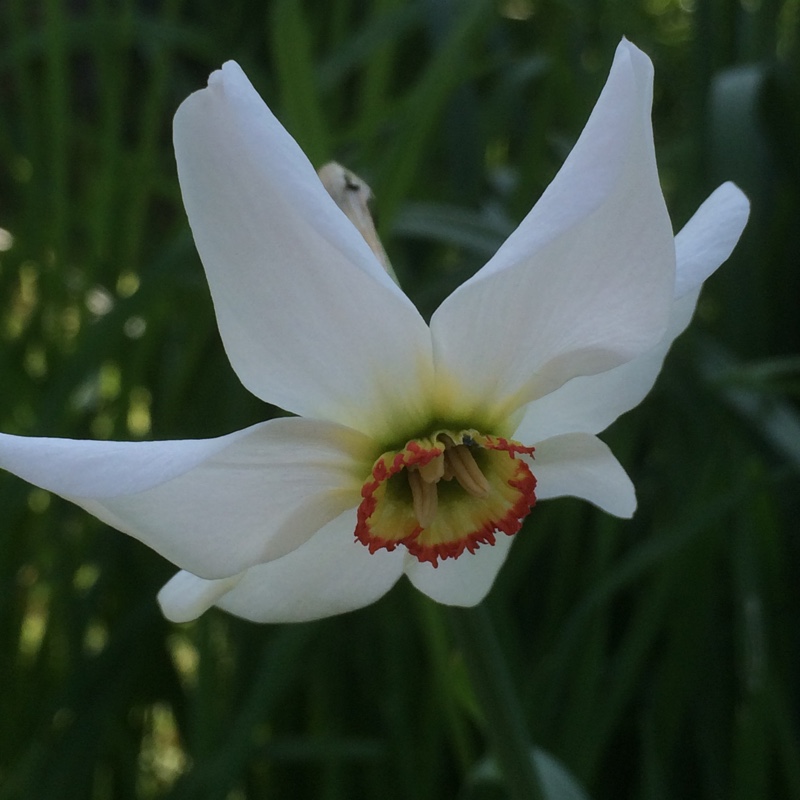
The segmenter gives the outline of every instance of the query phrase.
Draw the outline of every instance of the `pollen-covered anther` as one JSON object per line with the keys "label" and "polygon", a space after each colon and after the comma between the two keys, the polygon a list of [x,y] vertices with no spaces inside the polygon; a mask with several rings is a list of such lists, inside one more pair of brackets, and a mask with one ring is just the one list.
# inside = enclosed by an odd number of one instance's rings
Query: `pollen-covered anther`
{"label": "pollen-covered anther", "polygon": [[418,467],[419,474],[425,482],[434,484],[445,476],[445,465],[446,461],[444,452],[433,458],[425,464]]}

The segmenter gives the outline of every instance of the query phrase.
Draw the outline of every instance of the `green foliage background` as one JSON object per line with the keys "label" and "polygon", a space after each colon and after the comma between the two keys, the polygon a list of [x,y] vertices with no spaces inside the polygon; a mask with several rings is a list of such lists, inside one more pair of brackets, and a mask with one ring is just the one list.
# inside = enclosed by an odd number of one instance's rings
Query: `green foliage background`
{"label": "green foliage background", "polygon": [[[0,229],[0,280],[0,430],[16,433],[96,438],[203,437],[228,432],[275,413],[242,389],[223,354],[203,273],[182,210],[170,140],[170,120],[178,103],[226,59],[235,58],[317,165],[334,156],[367,179],[377,194],[382,236],[405,288],[425,314],[487,259],[552,178],[588,116],[622,34],[647,51],[656,63],[655,128],[661,175],[676,230],[717,183],[733,178],[754,203],[750,224],[732,260],[707,284],[693,327],[677,344],[651,397],[604,434],[638,486],[639,512],[623,523],[569,499],[544,503],[532,513],[488,601],[533,740],[565,766],[595,800],[800,799],[798,520],[800,345],[800,2],[796,0],[501,0],[335,0],[322,4],[292,0],[4,0],[0,6]],[[155,554],[71,506],[4,473],[0,481],[0,800],[55,798],[322,798],[326,800],[503,797],[486,757],[485,726],[446,614],[403,582],[372,608],[316,624],[258,627],[213,611],[192,625],[173,626],[162,620],[153,597],[174,569]]]}

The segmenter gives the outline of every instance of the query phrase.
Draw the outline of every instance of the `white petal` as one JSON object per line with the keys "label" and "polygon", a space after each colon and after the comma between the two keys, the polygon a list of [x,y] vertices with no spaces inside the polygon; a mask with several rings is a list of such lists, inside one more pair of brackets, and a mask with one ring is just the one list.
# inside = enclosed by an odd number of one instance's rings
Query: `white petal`
{"label": "white petal", "polygon": [[749,204],[744,195],[732,183],[725,183],[712,193],[675,238],[677,259],[676,278],[669,327],[661,341],[648,352],[614,369],[594,375],[574,378],[554,392],[529,404],[513,438],[531,444],[554,435],[572,432],[600,433],[622,414],[639,404],[650,391],[661,369],[665,357],[675,338],[684,331],[691,320],[703,281],[729,257],[747,221]]}
{"label": "white petal", "polygon": [[598,433],[605,429],[622,414],[639,404],[650,391],[661,370],[664,359],[673,341],[689,324],[700,290],[696,289],[673,303],[673,312],[667,332],[657,345],[642,355],[616,368],[594,375],[576,377],[553,392],[528,404],[513,438],[524,443],[534,445],[543,440],[560,434],[577,432]]}
{"label": "white petal", "polygon": [[191,95],[179,108],[174,121],[174,141],[180,184],[194,238],[208,277],[222,338],[231,363],[245,386],[261,398],[301,415],[333,420],[370,433],[381,433],[379,416],[417,415],[423,402],[419,385],[431,379],[430,335],[427,327],[412,303],[389,278],[357,230],[327,194],[305,155],[268,109],[237,64],[229,62],[210,76],[208,87]]}
{"label": "white petal", "polygon": [[749,216],[749,202],[744,194],[733,183],[727,182],[716,189],[705,201],[677,235],[675,241],[677,259],[675,297],[680,298],[697,288],[723,263],[727,260],[740,237]]}
{"label": "white petal", "polygon": [[658,181],[650,117],[652,90],[652,64],[643,53],[624,40],[618,48],[608,81],[579,140],[560,172],[530,213],[484,269],[457,290],[439,308],[431,321],[437,374],[449,374],[475,407],[490,407],[496,397],[504,398],[503,414],[553,390],[574,376],[604,371],[626,361],[654,346],[666,331],[674,282],[675,254],[670,223]]}
{"label": "white petal", "polygon": [[0,465],[42,487],[75,502],[105,522],[142,541],[180,567],[207,578],[228,577],[256,563],[281,556],[300,545],[324,524],[358,503],[361,481],[369,469],[372,442],[361,434],[335,424],[297,418],[281,418],[217,439],[183,442],[97,442],[0,436]]}
{"label": "white petal", "polygon": [[214,605],[225,593],[234,588],[246,573],[244,572],[226,578],[214,580],[203,579],[185,571],[179,571],[160,591],[157,598],[165,617],[174,622],[186,622],[194,620]]}
{"label": "white petal", "polygon": [[436,569],[428,562],[423,563],[409,555],[406,559],[406,574],[416,588],[436,601],[448,605],[469,607],[476,605],[483,600],[490,590],[496,577],[506,558],[514,538],[499,532],[494,546],[482,545],[474,554],[466,553],[456,559],[440,560]]}
{"label": "white petal", "polygon": [[572,496],[587,500],[607,512],[620,517],[632,517],[636,507],[635,490],[628,476],[605,443],[593,436],[587,434],[575,433],[551,438],[537,444],[532,469],[537,480],[536,494],[539,501],[564,496]]}
{"label": "white petal", "polygon": [[212,439],[191,440],[125,442],[18,436],[0,433],[0,466],[29,482],[66,497],[78,496],[96,499],[143,492],[191,470],[260,426],[250,428]]}
{"label": "white petal", "polygon": [[205,610],[204,603],[206,599],[233,614],[253,621],[265,623],[303,622],[339,614],[371,604],[385,594],[403,573],[404,553],[399,550],[389,553],[383,550],[371,555],[367,548],[354,540],[355,512],[351,510],[328,524],[303,545],[283,558],[248,569],[227,593],[218,581],[208,581],[179,574],[162,589],[159,598],[166,616],[176,621],[185,621]]}

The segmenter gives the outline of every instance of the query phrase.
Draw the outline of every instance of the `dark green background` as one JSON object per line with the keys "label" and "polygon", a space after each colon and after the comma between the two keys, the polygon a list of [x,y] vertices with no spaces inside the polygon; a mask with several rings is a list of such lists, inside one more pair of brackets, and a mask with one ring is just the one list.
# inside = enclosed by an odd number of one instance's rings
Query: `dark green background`
{"label": "dark green background", "polygon": [[[206,285],[181,205],[169,132],[173,110],[225,60],[235,58],[316,165],[334,156],[367,179],[377,194],[381,233],[404,287],[425,314],[485,261],[541,193],[576,139],[602,86],[618,40],[625,34],[656,62],[655,135],[663,186],[677,229],[718,182],[735,179],[753,201],[752,219],[732,260],[707,285],[692,329],[678,342],[651,397],[604,435],[638,486],[639,512],[623,523],[574,500],[548,501],[532,513],[488,601],[535,743],[561,760],[595,800],[800,799],[798,527],[800,345],[800,1],[506,0],[336,0],[326,3],[242,0],[3,0],[0,4],[0,226],[14,236],[0,254],[0,430],[16,433],[102,438],[211,436],[236,429],[274,413],[242,389],[223,354]],[[0,799],[215,798],[426,799],[503,797],[499,784],[480,771],[487,743],[459,648],[440,609],[402,583],[374,607],[308,625],[260,627],[212,612],[190,626],[172,626],[161,618],[153,597],[174,568],[143,547],[60,500],[3,473],[0,477]]]}

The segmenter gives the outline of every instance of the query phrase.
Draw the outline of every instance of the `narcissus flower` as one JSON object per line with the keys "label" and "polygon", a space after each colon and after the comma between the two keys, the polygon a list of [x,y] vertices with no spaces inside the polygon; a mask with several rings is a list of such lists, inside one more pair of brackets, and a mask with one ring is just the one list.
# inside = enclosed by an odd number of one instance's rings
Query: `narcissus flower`
{"label": "narcissus flower", "polygon": [[703,281],[728,257],[746,222],[749,203],[732,183],[719,187],[675,238],[658,181],[651,126],[652,64],[640,50],[623,40],[599,100],[567,161],[539,201],[488,264],[444,301],[427,325],[323,187],[313,167],[234,63],[228,62],[180,106],[173,125],[178,174],[195,242],[205,267],[226,352],[245,387],[261,398],[295,414],[210,440],[122,443],[1,436],[0,466],[79,505],[109,524],[151,546],[182,569],[158,595],[166,616],[189,621],[213,605],[257,621],[298,621],[332,615],[372,603],[405,574],[417,588],[444,604],[473,605],[486,595],[524,519],[537,501],[568,495],[586,499],[612,514],[627,518],[635,509],[634,489],[623,468],[596,435],[649,392],[670,344],[689,322]]}

